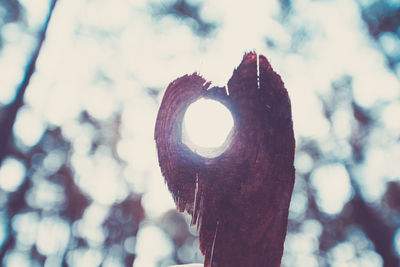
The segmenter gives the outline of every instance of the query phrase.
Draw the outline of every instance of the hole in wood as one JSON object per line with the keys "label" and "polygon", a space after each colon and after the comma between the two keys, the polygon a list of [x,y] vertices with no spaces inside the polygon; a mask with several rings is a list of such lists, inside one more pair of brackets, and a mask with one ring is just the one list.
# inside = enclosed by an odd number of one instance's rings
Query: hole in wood
{"label": "hole in wood", "polygon": [[234,122],[232,115],[228,108],[219,101],[201,98],[189,105],[185,113],[183,123],[182,142],[190,148],[194,152],[204,157],[213,158],[222,154],[228,147],[231,142]]}

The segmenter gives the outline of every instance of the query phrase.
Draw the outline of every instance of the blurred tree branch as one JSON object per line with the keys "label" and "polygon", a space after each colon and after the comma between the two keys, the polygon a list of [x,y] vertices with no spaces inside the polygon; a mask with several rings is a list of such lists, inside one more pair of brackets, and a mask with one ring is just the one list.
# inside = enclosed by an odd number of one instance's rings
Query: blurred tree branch
{"label": "blurred tree branch", "polygon": [[323,221],[324,229],[320,241],[320,249],[326,251],[336,244],[338,240],[343,239],[347,228],[353,225],[357,225],[371,241],[373,244],[376,252],[379,253],[382,258],[384,267],[399,266],[399,259],[393,249],[392,241],[396,229],[394,226],[387,223],[379,212],[370,205],[361,197],[358,186],[354,182],[355,179],[352,174],[351,167],[346,166],[351,178],[355,195],[345,206],[342,211],[337,217],[328,219],[323,216],[318,209],[315,210],[318,220]]}
{"label": "blurred tree branch", "polygon": [[5,157],[8,153],[9,146],[11,142],[12,130],[13,126],[15,122],[18,111],[23,105],[23,100],[25,92],[30,82],[30,80],[35,71],[36,66],[36,62],[39,55],[46,36],[47,29],[54,9],[57,2],[57,0],[52,0],[50,4],[49,11],[45,21],[39,35],[38,42],[37,46],[33,52],[32,56],[27,65],[24,77],[17,89],[16,95],[13,101],[8,105],[2,108],[1,113],[0,130],[0,165]]}
{"label": "blurred tree branch", "polygon": [[[53,0],[50,5],[48,14],[45,21],[42,29],[39,35],[39,39],[36,48],[33,53],[31,58],[28,63],[25,74],[22,81],[17,90],[16,96],[12,102],[8,105],[2,108],[1,112],[0,131],[0,167],[3,160],[8,153],[8,151],[10,144],[13,126],[15,122],[17,113],[19,109],[23,106],[23,99],[26,89],[35,70],[36,62],[41,50],[44,41],[46,36],[46,32],[57,0]],[[6,252],[14,245],[15,241],[14,237],[10,234],[7,239],[3,245],[0,250],[0,259],[4,258]],[[21,187],[23,193],[21,199],[23,199],[24,192],[26,191],[26,185],[30,184],[26,179],[25,186]],[[11,224],[10,219],[7,224],[7,232],[11,234]]]}
{"label": "blurred tree branch", "polygon": [[201,15],[202,4],[197,4],[191,3],[185,0],[178,0],[174,1],[167,5],[163,4],[157,4],[151,5],[153,12],[153,16],[156,18],[160,18],[166,16],[172,16],[180,20],[185,20],[187,24],[196,35],[206,37],[212,35],[218,27],[218,23],[204,20]]}

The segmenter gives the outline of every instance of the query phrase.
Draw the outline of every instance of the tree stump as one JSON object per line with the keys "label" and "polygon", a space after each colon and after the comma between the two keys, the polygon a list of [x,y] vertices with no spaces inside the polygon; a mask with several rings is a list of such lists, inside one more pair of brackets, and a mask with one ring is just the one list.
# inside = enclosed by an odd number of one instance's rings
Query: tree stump
{"label": "tree stump", "polygon": [[[195,73],[181,77],[170,83],[163,98],[156,122],[155,137],[160,167],[179,211],[187,211],[192,217],[192,223],[196,224],[199,232],[200,248],[205,257],[205,267],[252,267],[256,266],[275,267],[280,266],[287,226],[288,210],[294,183],[295,170],[293,165],[295,145],[292,123],[290,99],[279,75],[275,73],[265,57],[254,53],[246,53],[239,67],[234,72],[228,83],[228,95],[225,87],[210,87],[211,83]],[[182,124],[184,114],[188,106],[199,98],[207,98],[220,101],[229,108],[234,119],[233,129],[227,141],[226,150],[220,155],[214,158],[203,157],[190,150],[182,141]]]}

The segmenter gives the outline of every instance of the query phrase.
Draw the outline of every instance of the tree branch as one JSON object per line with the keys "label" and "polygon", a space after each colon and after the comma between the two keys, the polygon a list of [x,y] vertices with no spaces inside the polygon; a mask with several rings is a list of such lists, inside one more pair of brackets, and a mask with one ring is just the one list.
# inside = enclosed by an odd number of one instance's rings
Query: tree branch
{"label": "tree branch", "polygon": [[49,11],[40,33],[38,43],[28,63],[24,77],[17,89],[16,95],[13,101],[8,105],[4,107],[2,111],[3,113],[2,119],[3,119],[0,123],[0,165],[5,157],[8,153],[10,143],[12,134],[12,129],[15,122],[17,113],[19,109],[23,106],[23,99],[31,78],[34,72],[35,72],[36,62],[39,55],[46,36],[47,29],[54,9],[57,2],[57,0],[52,0],[51,5],[50,3]]}

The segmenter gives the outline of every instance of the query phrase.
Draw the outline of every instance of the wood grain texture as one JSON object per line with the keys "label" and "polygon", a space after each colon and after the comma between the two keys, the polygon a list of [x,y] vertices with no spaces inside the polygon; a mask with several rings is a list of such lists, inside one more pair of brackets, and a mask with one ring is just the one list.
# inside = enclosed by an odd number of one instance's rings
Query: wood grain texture
{"label": "wood grain texture", "polygon": [[[205,267],[213,267],[280,266],[287,226],[288,210],[294,182],[295,171],[293,166],[295,143],[292,124],[290,100],[279,75],[275,73],[264,56],[253,53],[247,53],[229,81],[228,86],[229,96],[224,87],[210,87],[210,83],[195,73],[178,78],[168,86],[160,107],[155,128],[155,137],[161,170],[180,212],[187,211],[193,218],[192,223],[197,224],[200,240],[200,248],[205,257]],[[188,106],[196,100],[203,97],[218,100],[229,108],[234,118],[234,126],[227,149],[217,158],[205,158],[191,151],[182,141],[182,123],[184,114]]]}

